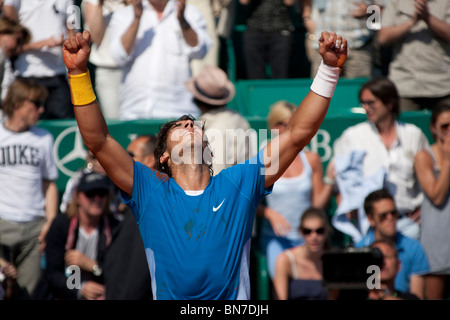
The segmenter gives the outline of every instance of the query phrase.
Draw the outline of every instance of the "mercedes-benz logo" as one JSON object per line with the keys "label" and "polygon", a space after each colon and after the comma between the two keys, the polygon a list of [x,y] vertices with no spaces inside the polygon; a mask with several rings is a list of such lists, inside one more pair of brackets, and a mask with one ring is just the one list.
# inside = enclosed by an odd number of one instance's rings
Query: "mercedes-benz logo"
{"label": "mercedes-benz logo", "polygon": [[63,173],[68,176],[72,176],[85,162],[87,152],[84,146],[83,141],[81,135],[77,126],[73,126],[67,128],[60,133],[55,140],[53,150],[56,163],[59,170]]}

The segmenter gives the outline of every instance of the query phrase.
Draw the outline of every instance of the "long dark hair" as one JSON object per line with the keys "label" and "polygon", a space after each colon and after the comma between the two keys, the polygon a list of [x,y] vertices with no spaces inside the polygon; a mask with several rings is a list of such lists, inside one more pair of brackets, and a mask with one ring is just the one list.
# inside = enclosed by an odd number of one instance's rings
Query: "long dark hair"
{"label": "long dark hair", "polygon": [[436,123],[437,119],[441,113],[448,111],[450,111],[450,103],[446,102],[440,102],[442,103],[438,103],[435,107],[433,107],[431,116],[430,121],[430,130],[432,134],[433,140],[437,141],[436,140],[436,136],[431,129],[431,127],[434,127]]}
{"label": "long dark hair", "polygon": [[384,105],[392,104],[392,112],[395,118],[398,118],[400,114],[400,100],[399,95],[397,89],[395,85],[391,80],[386,77],[376,77],[364,83],[360,89],[359,94],[359,99],[361,100],[362,91],[366,89],[370,91],[374,96],[382,101]]}

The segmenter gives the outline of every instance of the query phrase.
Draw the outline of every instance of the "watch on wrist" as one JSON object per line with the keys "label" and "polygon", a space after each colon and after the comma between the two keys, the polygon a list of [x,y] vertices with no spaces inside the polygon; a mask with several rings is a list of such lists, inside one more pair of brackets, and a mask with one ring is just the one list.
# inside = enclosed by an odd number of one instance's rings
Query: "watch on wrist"
{"label": "watch on wrist", "polygon": [[96,263],[93,267],[93,271],[92,271],[95,276],[101,276],[102,274],[102,270]]}
{"label": "watch on wrist", "polygon": [[191,28],[190,24],[184,19],[180,20],[180,26],[182,30],[187,30]]}

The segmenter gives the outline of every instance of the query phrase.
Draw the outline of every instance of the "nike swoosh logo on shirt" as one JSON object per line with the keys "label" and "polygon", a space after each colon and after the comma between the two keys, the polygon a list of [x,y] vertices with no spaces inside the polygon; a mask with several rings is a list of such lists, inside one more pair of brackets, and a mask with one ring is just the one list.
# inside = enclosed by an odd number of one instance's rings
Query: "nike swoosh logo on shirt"
{"label": "nike swoosh logo on shirt", "polygon": [[213,212],[214,212],[218,211],[224,202],[225,199],[223,199],[221,203],[220,202],[219,206],[215,207],[213,205]]}

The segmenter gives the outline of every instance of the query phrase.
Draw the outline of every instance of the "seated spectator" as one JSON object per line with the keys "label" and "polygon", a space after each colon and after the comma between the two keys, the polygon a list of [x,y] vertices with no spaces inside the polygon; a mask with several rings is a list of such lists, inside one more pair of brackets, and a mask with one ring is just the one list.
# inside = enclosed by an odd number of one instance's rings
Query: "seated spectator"
{"label": "seated spectator", "polygon": [[328,218],[323,210],[311,207],[304,212],[301,218],[300,226],[298,230],[304,239],[304,244],[283,251],[278,257],[276,262],[274,284],[277,299],[282,300],[327,300],[328,294],[322,284],[322,255],[325,250],[330,249],[330,241],[329,236],[331,229],[328,223]]}
{"label": "seated spectator", "polygon": [[364,208],[371,227],[369,231],[360,242],[354,245],[358,248],[370,246],[376,240],[386,239],[395,243],[398,250],[401,267],[395,279],[395,289],[404,292],[411,292],[421,299],[424,299],[425,285],[425,280],[423,275],[429,272],[429,266],[426,254],[421,244],[418,240],[412,239],[404,235],[397,231],[397,221],[399,218],[399,213],[397,210],[393,196],[386,189],[382,189],[371,192],[365,199],[364,204]]}
{"label": "seated spectator", "polygon": [[[106,251],[111,244],[113,231],[118,222],[110,212],[109,207],[109,195],[112,185],[109,178],[105,175],[95,172],[82,174],[66,214],[58,215],[52,224],[46,238],[47,244],[45,249],[46,265],[44,276],[53,299],[71,300],[75,299],[88,300],[104,300],[106,295],[104,283],[103,264]],[[72,277],[73,289],[67,285],[70,281],[67,277]]]}
{"label": "seated spectator", "polygon": [[336,229],[352,237],[353,242],[358,242],[365,234],[370,226],[363,208],[364,197],[370,192],[378,189],[385,188],[393,195],[399,215],[397,230],[410,238],[418,239],[420,231],[420,209],[423,199],[423,193],[414,172],[414,156],[421,150],[429,148],[428,140],[420,128],[413,124],[399,121],[399,97],[395,84],[387,78],[382,77],[372,79],[363,84],[359,92],[359,99],[366,112],[367,120],[347,128],[335,142],[333,148],[333,161],[335,166],[337,186],[340,197],[337,210],[332,219],[332,223]]}
{"label": "seated spectator", "polygon": [[[325,208],[329,201],[334,186],[323,182],[323,166],[318,154],[312,151],[302,150],[283,174],[275,183],[271,194],[267,195],[264,202],[258,207],[258,216],[263,217],[259,233],[260,246],[267,258],[269,276],[273,281],[275,274],[275,267],[276,259],[282,251],[302,244],[304,240],[302,234],[298,230],[303,212],[310,207]],[[294,114],[296,107],[293,103],[282,100],[271,105],[267,120],[268,128],[282,134],[286,129],[287,124]],[[333,173],[327,173],[328,177],[333,181]]]}
{"label": "seated spectator", "polygon": [[383,256],[383,262],[379,276],[380,276],[380,288],[371,289],[368,294],[368,300],[420,300],[417,296],[411,293],[399,291],[395,287],[395,280],[397,275],[401,268],[401,262],[399,259],[398,252],[395,243],[386,239],[381,239],[373,242],[370,246],[372,248],[378,248],[381,252]]}
{"label": "seated spectator", "polygon": [[[79,169],[70,177],[66,183],[61,200],[60,207],[59,205],[60,212],[65,213],[71,200],[74,193],[79,180],[84,173],[94,172],[98,172],[104,174],[106,173],[103,168],[98,161],[89,150],[86,154],[85,166]],[[114,211],[114,208],[111,209]]]}
{"label": "seated spectator", "polygon": [[[136,222],[129,208],[121,201],[118,188],[112,185],[109,209],[119,223],[112,231],[112,241],[104,257],[103,267],[104,273],[105,299],[110,300],[147,300],[152,298],[151,292],[149,269],[145,256],[145,252]],[[79,181],[85,175],[93,172],[105,174],[105,171],[93,154],[88,151],[86,161],[86,167],[78,171],[74,176],[70,178],[63,196],[63,200],[62,205],[70,203],[73,196],[76,192]],[[127,149],[136,161],[141,160],[142,163],[155,164],[153,153],[156,138],[152,135],[142,135],[135,138],[129,145]],[[67,204],[64,210],[61,211],[66,214]],[[120,258],[125,255],[129,258],[126,259]],[[121,282],[116,280],[121,278]]]}
{"label": "seated spectator", "polygon": [[139,162],[149,167],[150,168],[154,168],[156,162],[154,154],[154,150],[156,145],[156,135],[143,134],[139,135],[131,141],[127,148],[127,150],[130,155],[134,160]]}
{"label": "seated spectator", "polygon": [[435,106],[432,111],[430,128],[434,141],[430,150],[424,150],[418,153],[415,158],[415,168],[416,174],[424,192],[425,196],[421,209],[422,213],[421,222],[421,236],[420,240],[424,248],[430,263],[430,274],[426,278],[426,299],[444,299],[450,272],[450,232],[450,178],[450,103],[442,103]]}

